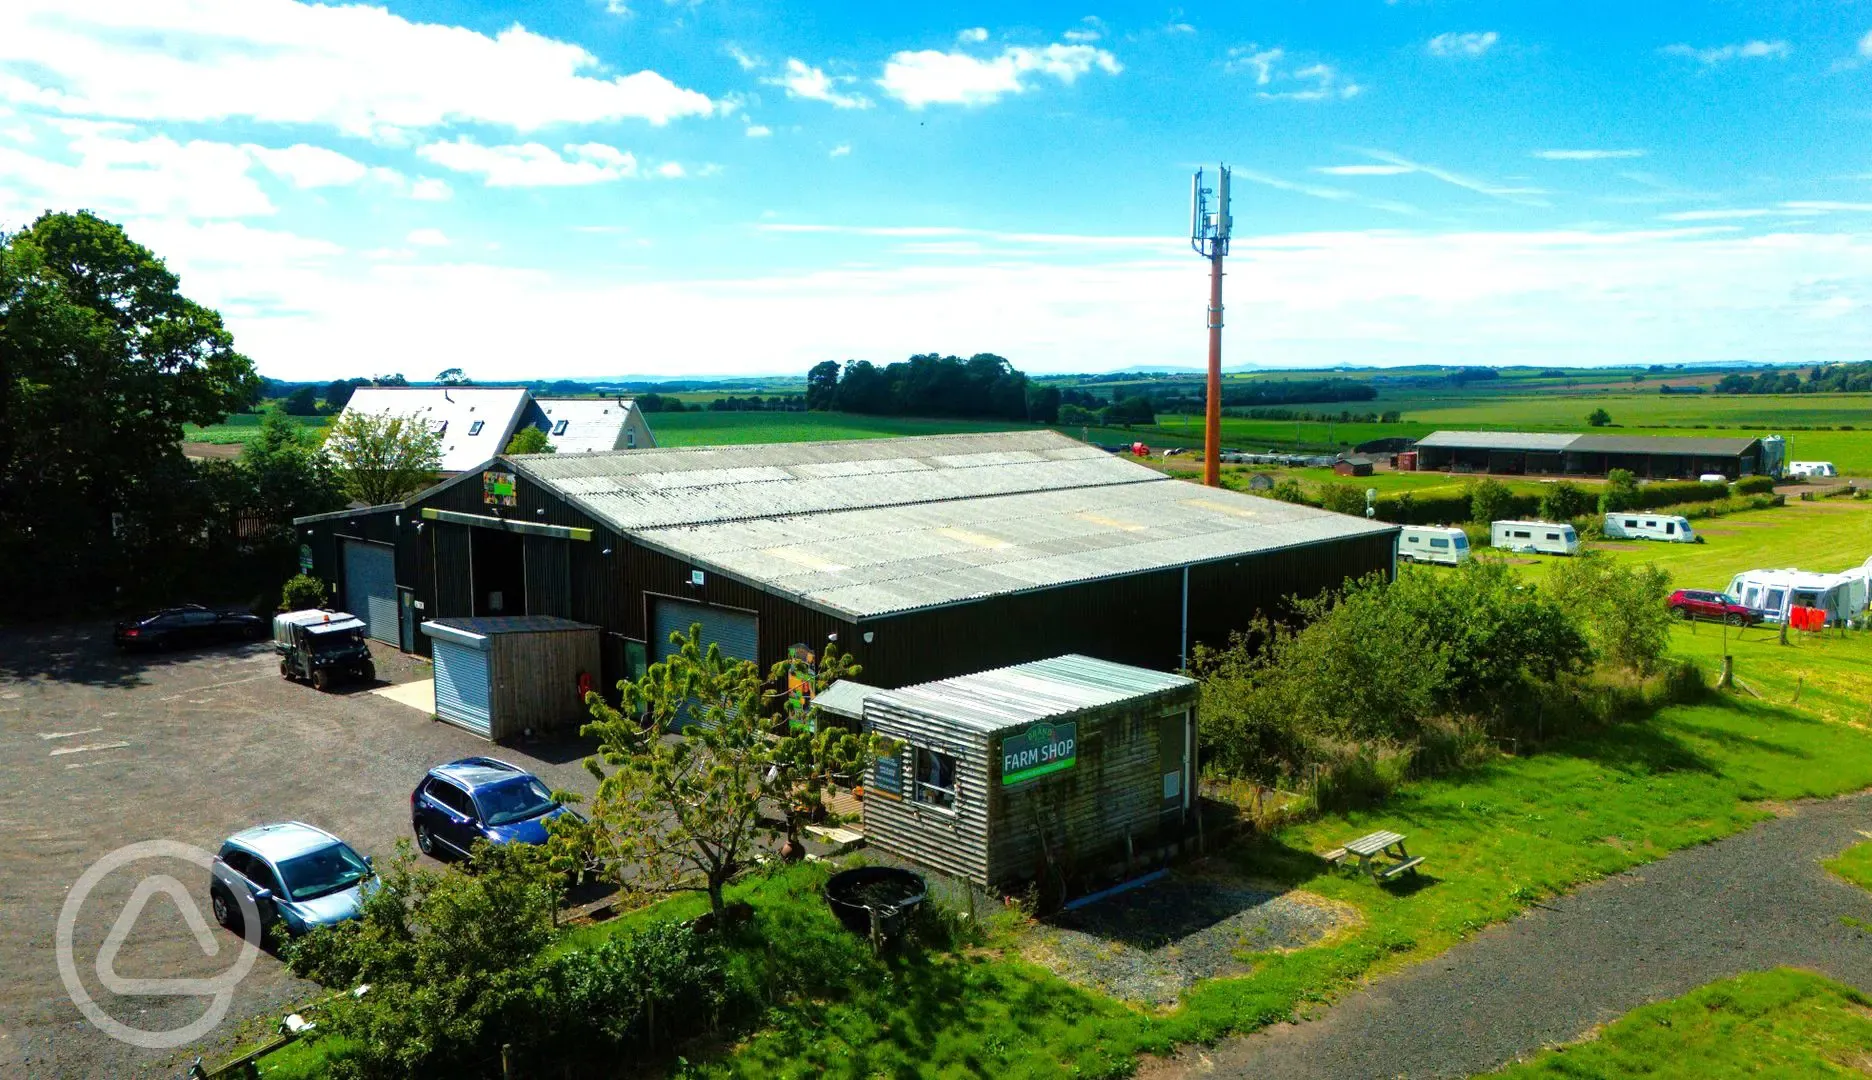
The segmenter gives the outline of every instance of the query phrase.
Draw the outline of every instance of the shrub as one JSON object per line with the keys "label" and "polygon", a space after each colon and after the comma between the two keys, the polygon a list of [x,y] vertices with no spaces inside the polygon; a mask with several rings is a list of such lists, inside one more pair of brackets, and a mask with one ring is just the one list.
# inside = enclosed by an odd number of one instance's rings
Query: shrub
{"label": "shrub", "polygon": [[1513,516],[1514,497],[1507,485],[1492,478],[1485,478],[1469,486],[1468,495],[1470,506],[1470,520],[1478,524],[1485,524]]}
{"label": "shrub", "polygon": [[550,1005],[553,1032],[561,1053],[573,1046],[590,1047],[594,1056],[651,1051],[668,1040],[697,1034],[714,1026],[734,992],[728,981],[723,949],[716,934],[699,934],[680,922],[656,923],[634,934],[609,936],[592,948],[569,950],[549,958],[542,976],[543,997]]}
{"label": "shrub", "polygon": [[1470,520],[1470,501],[1467,493],[1444,494],[1404,493],[1381,496],[1376,504],[1377,518],[1398,524],[1427,525],[1459,524]]}
{"label": "shrub", "polygon": [[1319,505],[1326,510],[1349,515],[1363,517],[1366,506],[1365,496],[1362,491],[1350,485],[1341,483],[1326,483],[1319,488]]}
{"label": "shrub", "polygon": [[321,579],[302,573],[287,580],[282,589],[282,599],[278,610],[284,612],[310,610],[323,608],[329,595],[327,586]]}
{"label": "shrub", "polygon": [[1613,469],[1608,472],[1604,489],[1601,495],[1599,507],[1602,512],[1613,512],[1634,509],[1637,505],[1638,484],[1634,474],[1625,469]]}
{"label": "shrub", "polygon": [[1771,493],[1776,485],[1776,481],[1773,477],[1765,476],[1747,476],[1737,480],[1731,485],[1736,495],[1751,495]]}
{"label": "shrub", "polygon": [[1557,522],[1567,521],[1588,513],[1594,508],[1595,501],[1592,495],[1577,485],[1565,480],[1546,486],[1540,495],[1537,510],[1539,518],[1544,521]]}
{"label": "shrub", "polygon": [[1548,585],[1556,601],[1584,626],[1600,657],[1643,676],[1656,671],[1669,645],[1671,616],[1665,602],[1671,590],[1670,574],[1655,565],[1627,566],[1596,552],[1555,565]]}
{"label": "shrub", "polygon": [[1631,502],[1621,510],[1648,510],[1670,505],[1713,501],[1727,498],[1731,495],[1727,483],[1705,483],[1697,481],[1660,481],[1646,484],[1636,490]]}
{"label": "shrub", "polygon": [[1595,409],[1588,415],[1587,420],[1588,425],[1594,427],[1602,427],[1611,425],[1612,419],[1607,410],[1602,407]]}
{"label": "shrub", "polygon": [[1308,502],[1304,490],[1298,481],[1288,478],[1278,481],[1268,493],[1271,497],[1280,501],[1298,504],[1304,504]]}

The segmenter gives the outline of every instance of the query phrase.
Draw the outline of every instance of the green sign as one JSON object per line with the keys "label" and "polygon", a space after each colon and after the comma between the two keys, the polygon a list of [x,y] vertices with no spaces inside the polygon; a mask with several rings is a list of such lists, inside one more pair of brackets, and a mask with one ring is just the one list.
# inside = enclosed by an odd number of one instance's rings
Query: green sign
{"label": "green sign", "polygon": [[1039,723],[1018,734],[1006,736],[1002,741],[1002,782],[1004,786],[1022,783],[1039,777],[1071,768],[1076,763],[1077,723],[1051,724]]}
{"label": "green sign", "polygon": [[312,572],[314,565],[313,553],[310,546],[301,544],[299,551],[299,565],[302,572],[308,574]]}
{"label": "green sign", "polygon": [[500,470],[489,470],[483,472],[484,488],[484,504],[505,507],[512,507],[516,505],[516,478],[514,473]]}

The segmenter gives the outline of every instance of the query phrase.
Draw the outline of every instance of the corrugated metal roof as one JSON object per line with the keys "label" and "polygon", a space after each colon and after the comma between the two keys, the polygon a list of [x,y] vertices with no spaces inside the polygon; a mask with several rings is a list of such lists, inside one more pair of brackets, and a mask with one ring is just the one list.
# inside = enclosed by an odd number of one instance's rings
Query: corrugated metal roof
{"label": "corrugated metal roof", "polygon": [[1469,449],[1530,450],[1539,451],[1560,451],[1569,449],[1580,436],[1573,434],[1498,432],[1437,431],[1419,440],[1416,446]]}
{"label": "corrugated metal roof", "polygon": [[987,734],[1152,696],[1194,694],[1197,683],[1187,677],[1071,654],[872,694],[870,699],[944,719],[961,728]]}
{"label": "corrugated metal roof", "polygon": [[1049,430],[830,442],[763,444],[526,457],[518,463],[525,472],[616,529],[624,531],[982,497],[1017,492],[1156,481],[1161,475]]}
{"label": "corrugated metal roof", "polygon": [[1140,482],[640,530],[634,534],[642,543],[808,604],[854,618],[865,618],[1060,585],[1226,559],[1312,543],[1396,530],[1391,526],[1307,507],[1176,481],[1142,468],[1148,479]]}
{"label": "corrugated metal roof", "polygon": [[508,633],[551,632],[572,630],[601,629],[595,625],[547,615],[522,615],[517,616],[455,617],[430,620],[423,622],[424,628],[436,626],[485,637]]}
{"label": "corrugated metal roof", "polygon": [[412,417],[434,425],[446,423],[442,431],[442,472],[463,472],[502,453],[530,397],[524,388],[435,387],[360,387],[354,391],[345,408],[344,413],[387,413]]}
{"label": "corrugated metal roof", "polygon": [[1753,438],[1670,437],[1605,435],[1579,435],[1569,449],[1578,452],[1666,455],[1738,456],[1760,440]]}
{"label": "corrugated metal roof", "polygon": [[822,709],[835,714],[857,720],[862,720],[864,701],[869,697],[881,692],[879,688],[850,679],[840,679],[820,691],[814,698],[814,703]]}

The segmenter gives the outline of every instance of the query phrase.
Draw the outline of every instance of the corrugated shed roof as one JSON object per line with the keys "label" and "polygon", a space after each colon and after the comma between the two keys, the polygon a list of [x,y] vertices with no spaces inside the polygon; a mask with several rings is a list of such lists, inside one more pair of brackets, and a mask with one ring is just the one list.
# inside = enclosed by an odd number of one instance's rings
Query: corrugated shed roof
{"label": "corrugated shed roof", "polygon": [[864,701],[871,696],[882,692],[879,688],[850,679],[840,679],[820,691],[813,700],[818,707],[829,712],[853,719],[862,719]]}
{"label": "corrugated shed roof", "polygon": [[633,535],[652,547],[839,615],[866,618],[1079,582],[1205,562],[1392,530],[1396,527],[1298,505],[1167,479],[1148,469],[1146,481],[642,530]]}
{"label": "corrugated shed roof", "polygon": [[529,399],[524,388],[434,387],[359,387],[344,407],[346,413],[386,413],[413,417],[434,425],[443,424],[441,470],[445,472],[465,472],[502,453]]}
{"label": "corrugated shed roof", "polygon": [[662,449],[574,455],[528,456],[520,462],[521,469],[619,531],[625,531],[992,496],[1018,492],[1157,481],[1161,475],[1049,430],[826,442]]}
{"label": "corrugated shed roof", "polygon": [[1570,449],[1579,452],[1714,456],[1738,456],[1760,440],[1753,438],[1669,437],[1606,435],[1579,435]]}
{"label": "corrugated shed roof", "polygon": [[1498,432],[1437,431],[1419,440],[1416,446],[1470,449],[1557,451],[1569,449],[1580,436],[1573,434]]}
{"label": "corrugated shed roof", "polygon": [[601,629],[592,624],[578,622],[554,616],[538,615],[515,616],[453,617],[424,621],[424,627],[439,626],[485,637],[509,633],[552,632],[574,630]]}
{"label": "corrugated shed roof", "polygon": [[[627,447],[626,429],[630,426],[637,407],[634,401],[619,402],[612,399],[590,399],[538,398],[533,400],[538,411],[538,417],[546,426],[549,443],[558,454],[579,454],[631,449],[648,449],[655,446],[651,438],[636,447]],[[561,420],[567,424],[564,434],[553,434]],[[648,428],[638,415],[638,424],[648,436]]]}
{"label": "corrugated shed roof", "polygon": [[1158,696],[1194,696],[1197,683],[1187,677],[1071,654],[872,694],[870,699],[946,720],[961,728],[989,734],[1134,700]]}

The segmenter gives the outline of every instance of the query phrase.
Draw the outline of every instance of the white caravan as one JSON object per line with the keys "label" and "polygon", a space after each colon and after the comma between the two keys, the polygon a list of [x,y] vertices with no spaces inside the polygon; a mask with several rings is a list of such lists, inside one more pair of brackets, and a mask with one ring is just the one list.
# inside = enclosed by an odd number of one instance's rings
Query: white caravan
{"label": "white caravan", "polygon": [[1603,531],[1607,539],[1647,539],[1683,543],[1695,543],[1700,542],[1689,521],[1682,516],[1638,513],[1607,513],[1604,520]]}
{"label": "white caravan", "polygon": [[1575,530],[1570,524],[1535,521],[1494,521],[1491,527],[1491,543],[1494,547],[1517,552],[1533,552],[1562,555],[1573,555],[1579,551],[1579,540]]}
{"label": "white caravan", "polygon": [[1700,475],[1699,482],[1706,483],[1718,483],[1727,485],[1730,482],[1728,477],[1722,473],[1705,473]]}
{"label": "white caravan", "polygon": [[1471,553],[1468,538],[1462,529],[1453,527],[1403,526],[1400,532],[1398,543],[1398,557],[1416,562],[1456,565],[1470,559]]}
{"label": "white caravan", "polygon": [[1872,597],[1872,558],[1863,565],[1838,573],[1820,573],[1791,569],[1744,571],[1733,578],[1727,592],[1744,605],[1762,611],[1769,621],[1782,623],[1791,607],[1799,606],[1826,610],[1828,625],[1839,625],[1864,614]]}
{"label": "white caravan", "polygon": [[1789,475],[1796,478],[1824,478],[1837,477],[1838,473],[1833,464],[1827,461],[1798,461],[1790,463]]}

